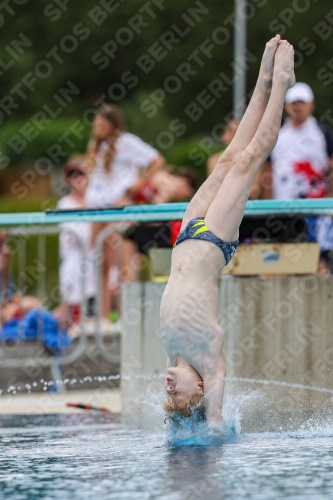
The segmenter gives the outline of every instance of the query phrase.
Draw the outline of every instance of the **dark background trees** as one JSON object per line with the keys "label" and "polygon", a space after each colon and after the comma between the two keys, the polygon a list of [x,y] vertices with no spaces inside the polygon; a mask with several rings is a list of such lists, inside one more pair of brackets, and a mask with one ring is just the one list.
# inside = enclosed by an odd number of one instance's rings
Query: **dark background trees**
{"label": "dark background trees", "polygon": [[[97,108],[99,100],[119,104],[126,112],[129,129],[157,147],[173,162],[184,163],[187,159],[189,149],[178,146],[191,138],[192,155],[186,163],[196,164],[198,156],[192,151],[201,136],[214,136],[232,110],[234,20],[233,15],[233,3],[214,0],[187,0],[168,2],[160,0],[118,0],[82,1],[8,0],[1,5],[0,22],[2,41],[0,52],[0,64],[2,97],[0,101],[0,119],[2,131],[0,142],[2,165],[32,161],[48,153],[48,148],[67,132],[67,140],[62,139],[62,149],[67,154],[84,149],[92,116],[85,110]],[[308,82],[315,92],[317,103],[317,116],[332,124],[333,118],[331,114],[333,74],[333,12],[331,2],[312,0],[250,0],[246,11],[248,31],[247,88],[249,95],[255,83],[265,42],[278,32],[293,44],[296,50],[296,75],[298,80]],[[78,119],[81,124],[80,133],[75,133],[69,129]],[[36,126],[36,113],[46,114],[47,119],[40,123]]]}

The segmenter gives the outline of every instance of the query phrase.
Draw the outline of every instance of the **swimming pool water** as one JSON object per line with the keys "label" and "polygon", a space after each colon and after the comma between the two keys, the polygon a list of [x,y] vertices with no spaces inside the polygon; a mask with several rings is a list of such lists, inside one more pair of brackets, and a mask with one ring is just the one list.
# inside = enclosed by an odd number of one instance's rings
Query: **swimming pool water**
{"label": "swimming pool water", "polygon": [[247,499],[251,500],[304,499],[333,499],[333,428],[319,431],[230,435],[215,445],[176,445],[169,442],[164,432],[134,429],[122,424],[116,415],[105,416],[85,414],[21,417],[0,417],[0,497],[13,500],[66,499],[116,499],[146,500]]}

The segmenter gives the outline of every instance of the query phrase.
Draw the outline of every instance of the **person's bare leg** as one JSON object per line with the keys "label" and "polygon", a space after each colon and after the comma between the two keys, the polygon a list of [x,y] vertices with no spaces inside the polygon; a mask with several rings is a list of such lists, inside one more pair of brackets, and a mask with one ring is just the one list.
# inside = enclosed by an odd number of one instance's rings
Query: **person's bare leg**
{"label": "person's bare leg", "polygon": [[91,228],[92,226],[92,230],[91,241],[92,247],[94,247],[96,243],[96,240],[98,235],[102,230],[105,226],[105,223],[97,222],[93,222]]}
{"label": "person's bare leg", "polygon": [[267,42],[263,56],[257,82],[252,97],[245,113],[241,121],[235,136],[217,163],[212,173],[193,197],[185,213],[182,224],[182,230],[193,217],[205,217],[208,209],[218,192],[228,172],[237,161],[242,152],[248,145],[254,136],[265,111],[270,95],[272,82],[274,63],[274,56],[280,40],[280,35],[276,35],[274,38]]}
{"label": "person's bare leg", "polygon": [[108,280],[109,268],[106,262],[104,260],[103,265],[102,287],[102,317],[105,318],[109,318],[109,314],[111,306],[111,293],[108,284]]}
{"label": "person's bare leg", "polygon": [[279,34],[266,43],[265,50],[262,59],[256,86],[249,104],[243,117],[239,125],[235,135],[225,152],[235,164],[242,151],[249,145],[257,130],[267,106],[271,94],[274,68],[274,60],[275,54],[281,39]]}
{"label": "person's bare leg", "polygon": [[139,259],[139,253],[136,244],[132,241],[128,239],[124,239],[123,241],[121,257],[121,282],[132,282],[137,281],[138,277],[138,266],[133,264]]}
{"label": "person's bare leg", "polygon": [[212,232],[225,241],[232,241],[238,238],[239,226],[244,215],[245,206],[256,174],[262,164],[269,155],[276,143],[280,129],[285,93],[295,83],[294,70],[294,51],[292,46],[284,39],[279,45],[275,57],[272,91],[266,110],[255,134],[250,143],[241,154],[236,163],[227,174],[220,189],[208,210],[205,219],[206,224]]}
{"label": "person's bare leg", "polygon": [[109,271],[112,266],[116,264],[114,235],[110,234],[105,238],[103,246],[103,252],[104,258],[103,265],[102,288],[103,297],[102,300],[102,316],[105,318],[109,318],[112,302],[113,304],[113,292],[109,286]]}

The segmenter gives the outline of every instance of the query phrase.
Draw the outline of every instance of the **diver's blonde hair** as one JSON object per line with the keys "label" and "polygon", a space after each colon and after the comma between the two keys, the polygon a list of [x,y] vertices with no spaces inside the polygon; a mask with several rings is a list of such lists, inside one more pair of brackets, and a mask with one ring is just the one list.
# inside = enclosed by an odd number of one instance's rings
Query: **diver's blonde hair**
{"label": "diver's blonde hair", "polygon": [[163,403],[163,407],[166,413],[165,418],[165,423],[168,419],[172,419],[175,414],[177,414],[182,417],[191,417],[194,411],[194,410],[198,410],[205,411],[205,403],[204,396],[196,393],[191,396],[189,400],[187,401],[181,398],[177,395],[169,395],[167,399]]}

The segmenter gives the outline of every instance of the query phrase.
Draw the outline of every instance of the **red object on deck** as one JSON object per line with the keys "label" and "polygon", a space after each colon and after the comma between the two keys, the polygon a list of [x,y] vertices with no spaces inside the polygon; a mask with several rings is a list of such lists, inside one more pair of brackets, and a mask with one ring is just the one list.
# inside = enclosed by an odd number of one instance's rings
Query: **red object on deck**
{"label": "red object on deck", "polygon": [[182,222],[181,220],[170,221],[170,244],[173,246],[175,243],[179,234],[181,228]]}
{"label": "red object on deck", "polygon": [[86,410],[90,410],[99,411],[103,412],[112,413],[111,411],[103,407],[96,407],[92,406],[89,404],[75,403],[71,403],[67,402],[66,405],[68,407],[72,407],[81,409]]}

